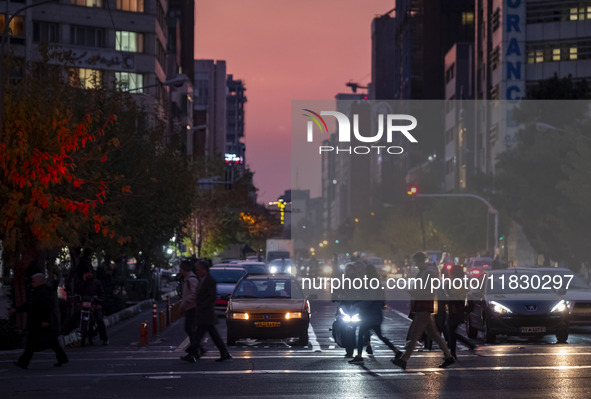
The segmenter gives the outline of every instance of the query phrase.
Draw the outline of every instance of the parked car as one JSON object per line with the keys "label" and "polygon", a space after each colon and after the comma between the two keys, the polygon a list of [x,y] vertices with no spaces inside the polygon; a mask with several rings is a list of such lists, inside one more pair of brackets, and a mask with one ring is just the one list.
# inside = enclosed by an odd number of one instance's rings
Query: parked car
{"label": "parked car", "polygon": [[482,277],[483,274],[492,269],[493,258],[487,257],[472,257],[469,261],[467,266],[466,273],[469,277],[473,277],[478,278]]}
{"label": "parked car", "polygon": [[[556,290],[561,297],[568,302],[570,313],[570,324],[591,324],[591,287],[581,278],[568,268],[552,268],[534,268],[537,272],[543,275],[547,275],[552,277],[557,276],[562,276],[557,282],[561,282],[562,289]],[[568,288],[564,286],[568,281]],[[573,276],[572,279],[566,276]]]}
{"label": "parked car", "polygon": [[246,270],[244,268],[231,266],[223,264],[225,265],[217,265],[210,268],[210,274],[216,281],[217,298],[216,299],[216,314],[219,316],[223,316],[226,314],[226,310],[229,298],[238,281],[247,274]]}
{"label": "parked car", "polygon": [[530,283],[528,289],[517,289],[509,284],[517,275],[518,281],[538,281],[533,276],[541,277],[539,273],[525,268],[515,268],[510,270],[487,271],[483,277],[485,279],[483,290],[473,290],[468,293],[468,306],[470,310],[466,319],[466,330],[469,338],[475,338],[479,331],[484,331],[486,343],[494,343],[497,335],[502,334],[510,336],[528,336],[541,337],[547,335],[555,334],[558,342],[566,342],[569,334],[569,315],[567,303],[556,292],[542,288],[538,283],[534,289]]}
{"label": "parked car", "polygon": [[308,341],[308,330],[310,319],[310,305],[300,288],[295,278],[285,274],[276,274],[272,275],[247,275],[237,284],[228,303],[226,319],[227,329],[227,345],[235,345],[238,338],[273,339],[282,339],[294,337],[298,339],[298,344],[305,345]]}

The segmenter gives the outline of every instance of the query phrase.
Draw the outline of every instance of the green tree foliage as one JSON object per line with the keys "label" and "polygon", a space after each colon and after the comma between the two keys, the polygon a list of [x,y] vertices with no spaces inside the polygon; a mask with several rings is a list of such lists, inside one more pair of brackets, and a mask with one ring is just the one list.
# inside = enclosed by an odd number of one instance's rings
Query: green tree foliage
{"label": "green tree foliage", "polygon": [[[584,200],[591,197],[588,174],[591,169],[588,161],[590,136],[589,101],[564,101],[524,101],[514,113],[516,121],[524,126],[518,133],[516,146],[500,155],[497,165],[498,173],[495,180],[495,202],[502,211],[522,226],[524,233],[535,250],[544,255],[546,260],[567,260],[578,263],[588,258],[586,238],[591,217],[590,202]],[[574,84],[571,79],[560,79],[554,78],[541,84],[532,94],[560,98],[581,98],[590,96],[585,84]]]}

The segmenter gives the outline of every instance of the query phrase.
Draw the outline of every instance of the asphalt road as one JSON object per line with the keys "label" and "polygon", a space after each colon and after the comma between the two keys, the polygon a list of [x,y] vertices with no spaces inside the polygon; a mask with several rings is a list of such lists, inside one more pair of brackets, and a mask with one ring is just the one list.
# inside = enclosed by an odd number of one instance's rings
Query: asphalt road
{"label": "asphalt road", "polygon": [[[458,350],[459,362],[446,369],[438,369],[442,353],[438,350],[417,352],[410,360],[406,372],[394,367],[389,360],[393,355],[380,341],[373,341],[375,356],[366,356],[364,366],[349,365],[344,358],[344,350],[336,346],[329,331],[336,305],[327,301],[312,301],[313,314],[309,345],[302,347],[295,346],[295,341],[243,341],[230,349],[234,359],[221,363],[213,361],[220,355],[209,339],[205,344],[209,352],[194,365],[179,360],[187,343],[181,319],[153,338],[151,330],[149,346],[140,347],[140,321],[150,320],[151,312],[145,312],[109,329],[111,345],[68,348],[69,363],[60,368],[53,367],[55,359],[51,351],[36,353],[28,370],[22,370],[11,364],[21,351],[0,352],[0,398],[12,398],[205,398],[212,397],[235,398],[477,398],[591,398],[591,328],[575,329],[569,339],[569,344],[557,345],[552,335],[538,341],[500,337],[497,345],[487,345],[479,338],[479,348],[473,353],[462,347]],[[395,304],[385,313],[384,334],[398,346],[403,346],[409,321],[405,316],[405,304]],[[218,328],[225,337],[225,324],[221,318]]]}

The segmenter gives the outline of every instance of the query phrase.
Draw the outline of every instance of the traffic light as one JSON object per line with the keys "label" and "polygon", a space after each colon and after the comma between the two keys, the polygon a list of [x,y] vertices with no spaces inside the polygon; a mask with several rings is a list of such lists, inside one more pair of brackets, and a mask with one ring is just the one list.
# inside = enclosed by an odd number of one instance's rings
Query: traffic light
{"label": "traffic light", "polygon": [[409,196],[413,196],[413,197],[417,194],[418,190],[416,186],[411,186],[408,191],[407,193]]}

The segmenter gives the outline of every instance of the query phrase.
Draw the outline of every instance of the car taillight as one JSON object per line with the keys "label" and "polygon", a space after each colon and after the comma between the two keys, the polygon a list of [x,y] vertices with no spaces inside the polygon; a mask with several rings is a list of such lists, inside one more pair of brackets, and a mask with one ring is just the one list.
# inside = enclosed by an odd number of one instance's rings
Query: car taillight
{"label": "car taillight", "polygon": [[485,264],[481,267],[489,267],[489,265],[487,264]]}

